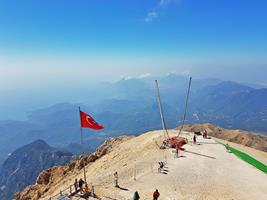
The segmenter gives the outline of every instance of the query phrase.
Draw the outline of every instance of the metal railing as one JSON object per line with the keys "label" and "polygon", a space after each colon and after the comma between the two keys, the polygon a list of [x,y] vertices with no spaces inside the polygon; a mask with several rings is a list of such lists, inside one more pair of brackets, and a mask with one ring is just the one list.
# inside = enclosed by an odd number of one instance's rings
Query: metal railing
{"label": "metal railing", "polygon": [[[120,174],[123,176],[127,179],[128,178],[130,179],[137,180],[141,177],[148,173],[158,173],[158,162],[149,162],[143,163],[137,163],[135,164],[133,169],[129,170],[132,171],[127,175],[127,178],[125,176],[125,174]],[[60,197],[68,197],[76,191],[74,187],[74,184],[73,184],[61,190],[60,191],[60,192],[48,198],[47,200],[60,200]],[[102,184],[98,183],[99,184],[95,183],[94,185],[90,184],[90,191],[92,196],[95,197],[95,195],[94,191],[96,187],[101,187]],[[162,160],[164,163],[168,163],[168,159],[166,155],[165,154],[162,158]],[[113,178],[113,174],[110,174],[106,176],[107,179],[112,180]],[[79,200],[83,199],[82,197],[78,197],[77,195],[77,199]],[[100,180],[96,182],[101,182]]]}
{"label": "metal railing", "polygon": [[69,191],[69,195],[70,193],[71,195],[73,190],[72,189],[73,185],[71,185],[66,188],[62,190],[61,189],[59,193],[55,195],[50,197],[48,200],[54,200],[52,199],[57,198],[64,195],[62,194],[67,191]]}
{"label": "metal railing", "polygon": [[[60,190],[60,192],[55,195],[48,198],[48,200],[59,199],[60,199],[61,195],[63,197],[68,197],[72,194],[74,193],[72,192],[76,192],[75,187],[74,189],[74,185],[69,185],[68,187],[62,190]],[[94,185],[91,185],[90,190],[91,195],[95,196],[94,195]],[[78,200],[83,198],[81,197],[79,197]],[[63,194],[66,192],[68,192],[68,194]]]}

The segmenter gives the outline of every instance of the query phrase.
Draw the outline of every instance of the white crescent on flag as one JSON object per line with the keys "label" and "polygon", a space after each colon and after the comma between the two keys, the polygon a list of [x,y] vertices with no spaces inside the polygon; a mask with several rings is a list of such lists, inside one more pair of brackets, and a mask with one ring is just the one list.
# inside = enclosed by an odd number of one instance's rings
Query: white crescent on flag
{"label": "white crescent on flag", "polygon": [[92,128],[90,129],[100,130],[104,128],[103,126],[99,124],[88,114],[81,111],[80,112],[80,117],[81,123],[81,127],[86,128]]}
{"label": "white crescent on flag", "polygon": [[91,120],[93,119],[89,116],[86,116],[86,119],[87,123],[91,125],[92,126],[93,126],[95,122],[93,121],[95,120]]}

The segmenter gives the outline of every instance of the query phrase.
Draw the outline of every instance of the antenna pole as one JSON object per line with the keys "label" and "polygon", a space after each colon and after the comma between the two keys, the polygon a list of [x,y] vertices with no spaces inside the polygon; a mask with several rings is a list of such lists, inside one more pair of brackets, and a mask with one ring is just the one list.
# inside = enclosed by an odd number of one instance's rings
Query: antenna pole
{"label": "antenna pole", "polygon": [[191,85],[192,77],[190,77],[189,82],[187,93],[185,105],[185,108],[183,118],[182,125],[179,131],[178,136],[179,138],[179,134],[180,135],[184,125],[186,117],[188,104],[189,97]]}
{"label": "antenna pole", "polygon": [[163,110],[160,98],[160,93],[159,89],[158,82],[156,79],[155,82],[157,93],[157,98],[160,114],[161,120],[163,131],[164,129],[166,133],[168,138],[169,138],[169,136],[166,126],[166,124],[163,113]]}

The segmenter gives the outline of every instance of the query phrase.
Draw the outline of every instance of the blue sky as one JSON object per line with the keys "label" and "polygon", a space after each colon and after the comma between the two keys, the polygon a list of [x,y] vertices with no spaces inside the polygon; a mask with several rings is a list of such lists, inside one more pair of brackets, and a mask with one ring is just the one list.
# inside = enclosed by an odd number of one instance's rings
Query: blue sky
{"label": "blue sky", "polygon": [[161,0],[60,0],[1,0],[0,7],[0,33],[1,53],[37,55],[54,54],[69,55],[127,55],[142,55],[153,56],[157,55],[164,56],[170,56],[184,55],[189,56],[216,55],[216,56],[232,54],[238,56],[249,55],[258,58],[265,55],[267,40],[267,16],[266,12],[267,2],[262,0]]}
{"label": "blue sky", "polygon": [[162,75],[172,72],[200,77],[212,77],[243,82],[250,82],[260,84],[267,84],[266,76],[267,70],[267,0],[261,0],[0,0],[0,93],[11,94],[18,92],[22,94],[28,91],[41,89],[79,87],[85,84],[107,80],[114,81],[123,76],[136,76],[147,73],[155,75]]}

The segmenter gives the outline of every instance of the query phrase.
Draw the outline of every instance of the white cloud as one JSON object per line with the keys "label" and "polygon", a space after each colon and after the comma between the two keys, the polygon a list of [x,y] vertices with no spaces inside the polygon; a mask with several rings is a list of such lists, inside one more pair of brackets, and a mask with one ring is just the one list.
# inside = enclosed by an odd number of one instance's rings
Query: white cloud
{"label": "white cloud", "polygon": [[189,76],[190,75],[190,71],[188,70],[184,70],[183,72],[182,70],[180,74],[185,76]]}
{"label": "white cloud", "polygon": [[146,78],[152,76],[150,73],[147,73],[139,75],[139,77],[137,78],[143,79],[141,78]]}
{"label": "white cloud", "polygon": [[121,75],[120,78],[123,80],[130,80],[134,78],[135,77],[129,76],[125,76]]}
{"label": "white cloud", "polygon": [[159,7],[164,7],[168,5],[177,1],[178,0],[160,0],[159,5]]}
{"label": "white cloud", "polygon": [[150,11],[152,12],[148,12],[146,18],[145,17],[145,22],[150,22],[156,18],[158,17],[158,13],[155,11]]}
{"label": "white cloud", "polygon": [[157,6],[152,11],[148,12],[144,20],[146,22],[150,22],[159,17],[159,15],[162,11],[165,8],[171,4],[174,3],[178,2],[180,0],[160,0]]}
{"label": "white cloud", "polygon": [[130,76],[128,76],[123,78],[125,79],[123,80],[127,80],[134,79]]}

